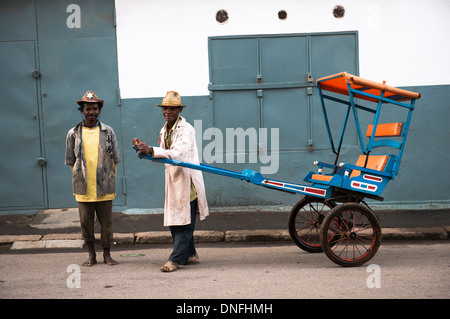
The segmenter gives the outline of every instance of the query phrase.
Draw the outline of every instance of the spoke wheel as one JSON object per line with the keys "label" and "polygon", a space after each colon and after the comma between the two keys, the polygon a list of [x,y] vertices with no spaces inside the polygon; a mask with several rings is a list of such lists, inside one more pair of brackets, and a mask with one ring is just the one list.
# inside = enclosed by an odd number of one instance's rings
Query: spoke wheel
{"label": "spoke wheel", "polygon": [[324,218],[320,232],[321,244],[323,250],[329,259],[339,265],[346,267],[359,266],[367,262],[376,254],[381,242],[381,228],[377,217],[369,208],[357,203],[344,203],[332,209]]}
{"label": "spoke wheel", "polygon": [[293,240],[298,247],[306,251],[314,253],[323,251],[320,242],[320,226],[325,216],[335,205],[332,201],[328,206],[323,199],[313,197],[305,196],[295,204],[291,210],[288,220],[288,227],[290,235]]}

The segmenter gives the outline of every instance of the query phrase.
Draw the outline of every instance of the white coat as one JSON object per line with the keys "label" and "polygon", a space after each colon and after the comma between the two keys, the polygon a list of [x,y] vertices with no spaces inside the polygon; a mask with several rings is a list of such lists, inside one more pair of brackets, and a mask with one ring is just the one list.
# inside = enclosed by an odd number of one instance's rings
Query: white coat
{"label": "white coat", "polygon": [[[195,187],[197,193],[198,205],[198,212],[201,221],[209,215],[202,172],[201,171],[173,165],[165,164],[165,194],[164,217],[164,226],[176,226],[187,225],[191,223],[190,204],[191,179]],[[159,158],[167,158],[195,164],[199,164],[199,160],[195,137],[195,130],[181,115],[177,125],[173,132],[170,149],[165,149],[164,135],[166,128],[167,122],[160,131],[159,140],[160,147],[153,147],[153,156]]]}

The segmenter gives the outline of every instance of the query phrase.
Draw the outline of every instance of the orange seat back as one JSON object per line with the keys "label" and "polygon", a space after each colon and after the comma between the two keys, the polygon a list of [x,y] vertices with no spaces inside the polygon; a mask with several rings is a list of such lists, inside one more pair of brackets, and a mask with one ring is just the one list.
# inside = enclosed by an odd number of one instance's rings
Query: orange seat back
{"label": "orange seat back", "polygon": [[[375,137],[382,137],[399,136],[401,135],[403,123],[389,123],[387,124],[378,124],[377,127],[375,134]],[[367,137],[371,137],[373,128],[373,125],[368,125],[367,131],[366,134]]]}

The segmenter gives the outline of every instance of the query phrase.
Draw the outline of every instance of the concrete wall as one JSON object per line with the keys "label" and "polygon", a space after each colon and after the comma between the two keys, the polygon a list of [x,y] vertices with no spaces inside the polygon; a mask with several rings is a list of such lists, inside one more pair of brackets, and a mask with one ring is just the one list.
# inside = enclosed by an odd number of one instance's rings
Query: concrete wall
{"label": "concrete wall", "polygon": [[[385,202],[376,202],[377,205],[409,205],[428,204],[445,205],[449,204],[448,189],[450,189],[450,181],[445,173],[450,157],[448,150],[450,146],[448,138],[450,130],[447,124],[450,104],[450,85],[432,86],[404,87],[409,90],[418,90],[423,96],[417,101],[399,174],[387,187],[383,194]],[[162,97],[147,99],[124,99],[122,103],[123,137],[123,151],[125,159],[125,173],[127,177],[127,208],[155,208],[162,207],[164,200],[164,165],[138,159],[131,147],[132,137],[137,137],[156,145],[160,128],[164,123],[160,108],[154,106],[162,100]],[[256,205],[291,205],[299,199],[298,195],[292,195],[270,190],[230,178],[204,173],[208,199],[211,206]],[[312,161],[317,160],[332,163],[335,157],[329,149],[318,149],[311,152],[281,152],[279,156],[280,166],[278,172],[269,177],[285,181],[301,182],[307,172],[317,170]],[[182,101],[187,105],[182,114],[193,124],[195,120],[203,120],[203,132],[195,132],[201,135],[212,121],[212,102],[207,95],[206,96],[184,97]],[[343,147],[341,161],[354,163],[360,152],[359,145]],[[245,167],[260,171],[261,163],[228,164],[224,163],[212,165],[241,172]],[[347,135],[356,135],[356,130],[350,126]],[[315,126],[316,130],[325,130],[325,126],[322,122],[322,126]],[[210,142],[204,139],[203,147]]]}
{"label": "concrete wall", "polygon": [[[25,140],[21,145],[7,144],[32,168],[39,171],[42,189],[36,188],[19,167],[17,176],[10,177],[0,176],[0,181],[5,189],[14,182],[25,184],[32,191],[39,192],[40,204],[23,205],[23,194],[4,194],[1,210],[75,207],[76,203],[70,191],[70,169],[64,166],[64,139],[69,128],[80,121],[79,113],[75,110],[74,99],[81,97],[87,89],[99,88],[98,94],[107,101],[102,119],[117,131],[124,161],[119,167],[118,192],[114,210],[162,208],[164,200],[164,165],[138,159],[131,147],[132,138],[137,137],[156,145],[159,131],[164,122],[160,109],[155,106],[169,89],[179,91],[187,107],[182,114],[192,124],[201,122],[202,129],[197,131],[201,153],[210,141],[202,135],[214,125],[213,102],[209,90],[208,38],[216,36],[270,34],[275,35],[357,31],[358,40],[358,70],[361,77],[420,92],[423,96],[417,102],[399,174],[383,193],[386,205],[450,204],[448,175],[449,149],[450,72],[450,61],[447,57],[450,47],[446,32],[450,29],[450,7],[446,1],[432,0],[425,2],[419,0],[371,1],[342,0],[338,3],[346,9],[342,19],[332,16],[336,1],[204,0],[121,0],[85,1],[28,0],[3,2],[0,37],[5,47],[22,40],[30,41],[30,55],[36,60],[30,62],[43,76],[35,79],[30,76],[31,69],[14,75],[20,77],[18,81],[34,81],[33,93],[23,98],[30,100],[32,112],[9,114],[22,124],[32,121],[38,127],[33,138],[22,136]],[[230,178],[204,173],[209,203],[211,207],[242,205],[291,205],[298,200],[298,196],[277,192]],[[320,146],[311,151],[279,152],[279,170],[269,177],[286,181],[301,182],[307,172],[314,169],[313,160],[332,162],[333,157],[328,147]],[[72,47],[82,48],[77,41],[99,44],[100,40],[96,32],[99,23],[105,25],[109,43],[102,50],[76,51]],[[69,28],[67,22],[72,12],[66,9],[75,2],[81,8],[81,28]],[[342,161],[354,162],[359,152],[358,144],[351,142],[345,145],[341,157]],[[217,163],[217,166],[237,171],[248,168],[260,171],[262,163]],[[315,135],[322,136],[325,129],[322,118],[317,115],[312,122]],[[96,73],[104,75],[84,80],[85,71],[92,65],[106,69]],[[25,153],[23,145],[34,144],[34,138],[40,141],[37,153],[32,155]],[[216,22],[216,12],[226,9],[229,19],[224,23]],[[47,157],[47,164],[43,169],[37,166],[36,159],[40,157]],[[355,130],[351,125],[347,134],[350,142],[355,139]],[[31,38],[20,38],[19,34],[30,29]],[[5,125],[0,127],[0,135],[9,136]],[[280,10],[286,10],[287,19],[277,17]],[[9,14],[7,10],[28,18],[21,19]],[[45,37],[45,33],[58,35],[57,40]],[[121,100],[115,95],[118,81]],[[0,89],[3,98],[11,93]],[[79,36],[75,42],[69,32]],[[117,59],[113,48],[116,41]],[[230,121],[229,128],[236,126]]]}
{"label": "concrete wall", "polygon": [[[161,164],[140,161],[127,150],[129,141],[136,136],[156,144],[157,135],[164,122],[160,110],[153,105],[161,100],[167,90],[176,89],[181,93],[183,100],[188,106],[182,114],[193,124],[195,120],[202,120],[203,131],[213,125],[213,101],[209,99],[208,37],[230,35],[271,34],[358,31],[359,53],[359,72],[361,77],[420,92],[423,97],[417,101],[399,175],[387,188],[383,194],[387,205],[435,203],[446,205],[450,199],[448,195],[449,183],[448,174],[442,172],[449,160],[448,147],[449,90],[450,74],[441,70],[450,70],[450,61],[446,58],[450,45],[442,31],[450,29],[449,6],[445,2],[434,0],[425,4],[421,1],[342,1],[338,3],[345,8],[345,16],[338,19],[333,16],[334,1],[249,1],[227,0],[186,2],[179,0],[166,1],[116,0],[119,77],[122,99],[122,111],[125,164],[127,180],[127,207],[153,208],[163,206],[163,168]],[[204,173],[210,206],[273,204],[291,205],[298,200],[297,196],[272,191],[232,179]],[[282,180],[300,182],[308,171],[314,170],[313,160],[330,161],[334,158],[328,148],[316,149],[312,152],[280,152],[280,169],[271,177]],[[354,162],[359,152],[358,145],[346,145],[341,156],[342,161]],[[239,171],[245,168],[260,170],[260,163],[229,164],[225,163],[216,166]],[[230,19],[225,23],[218,23],[215,18],[217,11],[226,10]],[[316,133],[326,129],[320,117],[314,121]],[[281,21],[276,14],[281,10],[287,11],[287,18]],[[348,136],[356,133],[350,126]]]}
{"label": "concrete wall", "polygon": [[[175,87],[185,96],[208,95],[207,87],[209,82],[207,38],[213,36],[259,34],[269,34],[333,32],[357,30],[359,34],[359,52],[360,76],[376,81],[386,80],[392,86],[432,85],[450,84],[450,74],[441,70],[450,70],[450,61],[446,58],[450,48],[450,42],[445,40],[445,30],[450,30],[450,8],[447,1],[431,0],[425,3],[421,0],[371,1],[344,0],[338,2],[330,0],[315,1],[227,0],[193,0],[188,2],[181,0],[116,0],[119,77],[122,98],[156,97],[164,95],[168,87]],[[226,23],[221,24],[216,21],[216,12],[222,9],[228,12],[229,18]],[[331,12],[338,3],[346,10],[343,18],[335,18]],[[287,11],[287,18],[281,21],[276,13],[281,10]]]}

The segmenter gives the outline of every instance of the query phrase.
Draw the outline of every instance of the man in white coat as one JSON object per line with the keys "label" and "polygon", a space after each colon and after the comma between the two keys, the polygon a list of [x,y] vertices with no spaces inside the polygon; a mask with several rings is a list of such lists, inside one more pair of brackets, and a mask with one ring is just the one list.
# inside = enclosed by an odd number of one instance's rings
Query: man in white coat
{"label": "man in white coat", "polygon": [[[174,242],[174,248],[166,264],[161,267],[161,271],[168,272],[176,271],[182,265],[199,263],[199,258],[194,245],[193,233],[195,228],[196,215],[199,214],[201,221],[209,215],[202,172],[200,171],[173,165],[165,164],[165,194],[164,217],[164,226],[169,226]],[[159,139],[159,147],[152,147],[138,139],[134,139],[133,144],[137,146],[141,153],[148,154],[158,158],[167,158],[195,164],[199,164],[198,152],[195,140],[195,130],[180,114],[185,106],[181,102],[181,96],[176,91],[168,91],[161,104],[162,112],[166,122],[160,132]]]}

